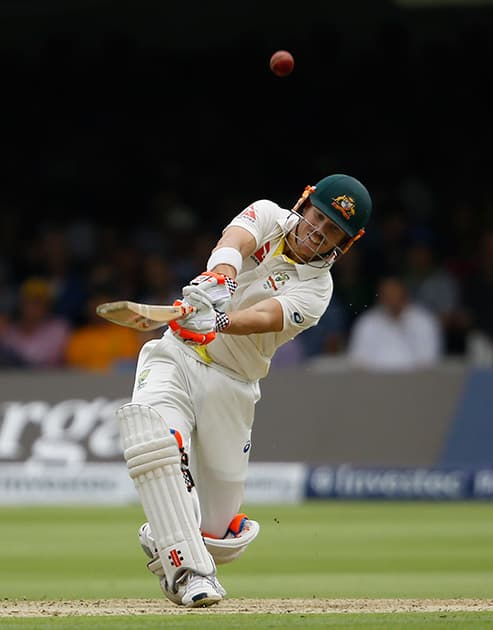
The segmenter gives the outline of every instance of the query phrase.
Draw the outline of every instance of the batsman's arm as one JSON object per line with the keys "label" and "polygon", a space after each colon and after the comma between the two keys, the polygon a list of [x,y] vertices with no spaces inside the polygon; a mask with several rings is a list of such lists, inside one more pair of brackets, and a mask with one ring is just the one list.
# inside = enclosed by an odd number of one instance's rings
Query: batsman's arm
{"label": "batsman's arm", "polygon": [[[244,260],[256,250],[256,241],[253,235],[247,230],[241,227],[235,226],[231,226],[225,230],[223,235],[212,250],[212,254],[222,248],[228,247],[238,250]],[[235,267],[228,264],[221,263],[214,266],[211,271],[224,274],[234,279],[236,278],[237,272]]]}
{"label": "batsman's arm", "polygon": [[283,311],[279,301],[273,298],[269,298],[247,308],[227,313],[229,324],[221,332],[225,334],[241,335],[258,334],[270,332],[280,332],[283,328]]}

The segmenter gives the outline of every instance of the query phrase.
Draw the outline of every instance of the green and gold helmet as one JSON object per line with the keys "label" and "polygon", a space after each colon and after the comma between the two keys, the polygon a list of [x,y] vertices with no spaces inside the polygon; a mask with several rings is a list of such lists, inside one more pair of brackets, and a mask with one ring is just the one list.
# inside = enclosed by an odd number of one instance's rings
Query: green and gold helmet
{"label": "green and gold helmet", "polygon": [[372,202],[367,189],[360,181],[351,176],[343,174],[333,174],[322,179],[316,184],[315,189],[309,196],[310,202],[337,224],[350,238],[351,243],[362,235],[372,213]]}

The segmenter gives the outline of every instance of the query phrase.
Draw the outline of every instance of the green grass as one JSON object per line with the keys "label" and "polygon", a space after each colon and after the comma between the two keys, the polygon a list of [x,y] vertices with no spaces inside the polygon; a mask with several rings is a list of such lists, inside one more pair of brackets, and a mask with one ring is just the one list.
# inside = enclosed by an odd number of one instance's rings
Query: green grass
{"label": "green grass", "polygon": [[198,613],[184,617],[163,617],[153,616],[136,618],[127,616],[99,618],[92,617],[66,618],[1,620],[2,630],[160,630],[216,630],[220,628],[226,630],[251,630],[258,627],[274,630],[341,628],[351,628],[369,630],[376,629],[380,630],[387,629],[398,630],[412,628],[417,629],[441,629],[452,626],[458,630],[479,630],[493,627],[493,613],[433,613],[427,614],[413,613],[396,615],[392,614],[352,614],[341,616],[340,614],[279,616],[273,615],[217,615],[206,617]]}
{"label": "green grass", "polygon": [[464,503],[310,503],[297,508],[281,507],[263,508],[252,513],[261,519],[262,535],[241,562],[224,567],[224,575],[233,577],[230,588],[236,595],[274,597],[368,597],[372,598],[403,597],[435,598],[466,597],[493,597],[493,505]]}
{"label": "green grass", "polygon": [[[259,537],[239,560],[219,568],[219,576],[230,598],[417,598],[434,599],[467,598],[493,599],[493,504],[486,502],[308,502],[301,505],[246,506],[246,511],[262,525]],[[5,507],[1,508],[0,567],[0,591],[2,599],[57,599],[158,598],[162,596],[156,579],[145,569],[145,557],[138,544],[136,531],[144,519],[140,506],[106,508],[94,507]],[[264,623],[255,621],[252,615],[225,615],[227,622],[220,622],[224,615],[204,616],[188,615],[159,617],[161,625],[152,617],[119,617],[113,623],[110,617],[23,619],[0,619],[1,628],[84,628],[91,622],[91,628],[148,628],[161,627],[181,629],[199,627],[204,630],[219,625],[226,628],[250,628],[254,625],[273,629],[304,627],[402,627],[409,625],[420,626],[421,613],[384,614],[264,615]],[[458,613],[426,615],[426,628],[442,627],[445,622],[468,628],[493,627],[493,615],[489,613]]]}
{"label": "green grass", "polygon": [[[310,502],[299,506],[247,506],[247,512],[261,523],[261,534],[246,553],[236,562],[220,567],[220,575],[230,597],[355,597],[386,598],[399,597],[444,598],[468,597],[493,598],[493,503]],[[143,518],[140,506],[99,508],[78,507],[52,508],[38,507],[1,509],[0,568],[0,592],[4,598],[51,599],[133,597],[160,596],[158,583],[145,567],[145,557],[138,544],[136,532]]]}

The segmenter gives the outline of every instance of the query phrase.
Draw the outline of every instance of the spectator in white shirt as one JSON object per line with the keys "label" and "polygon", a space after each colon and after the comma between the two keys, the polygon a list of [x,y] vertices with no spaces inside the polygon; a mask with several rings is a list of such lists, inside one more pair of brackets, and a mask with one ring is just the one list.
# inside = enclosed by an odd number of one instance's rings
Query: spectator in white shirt
{"label": "spectator in white shirt", "polygon": [[405,285],[398,277],[385,277],[378,282],[377,303],[368,310],[357,317],[350,332],[348,343],[348,359],[353,366],[374,370],[385,370],[390,371],[409,370],[433,365],[441,358],[443,350],[442,330],[438,318],[428,309],[410,301],[409,295]]}

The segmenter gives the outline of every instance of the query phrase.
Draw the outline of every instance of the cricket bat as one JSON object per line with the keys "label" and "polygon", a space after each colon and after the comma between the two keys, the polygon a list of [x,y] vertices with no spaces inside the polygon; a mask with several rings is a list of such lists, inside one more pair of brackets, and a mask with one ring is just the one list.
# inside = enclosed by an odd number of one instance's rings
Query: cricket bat
{"label": "cricket bat", "polygon": [[116,301],[101,304],[97,306],[96,311],[99,316],[113,323],[128,327],[142,331],[147,331],[154,330],[165,325],[170,321],[183,317],[195,311],[195,307],[184,304],[182,305],[155,305],[143,304],[130,301]]}

